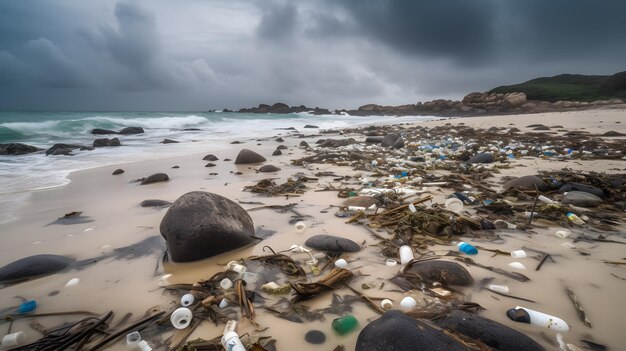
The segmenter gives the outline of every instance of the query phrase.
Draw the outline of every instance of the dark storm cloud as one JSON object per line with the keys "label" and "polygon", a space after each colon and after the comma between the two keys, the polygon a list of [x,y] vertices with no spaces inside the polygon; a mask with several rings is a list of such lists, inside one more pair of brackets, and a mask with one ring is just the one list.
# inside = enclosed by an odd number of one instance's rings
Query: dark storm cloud
{"label": "dark storm cloud", "polygon": [[626,1],[542,0],[345,0],[341,1],[321,0],[178,0],[118,0],[46,0],[14,1],[0,0],[0,108],[111,109],[180,109],[235,108],[279,101],[328,107],[355,107],[364,103],[401,104],[436,98],[459,98],[471,91],[483,91],[498,85],[515,83],[536,77],[564,73],[609,74],[624,70],[626,21],[621,18],[626,11]]}

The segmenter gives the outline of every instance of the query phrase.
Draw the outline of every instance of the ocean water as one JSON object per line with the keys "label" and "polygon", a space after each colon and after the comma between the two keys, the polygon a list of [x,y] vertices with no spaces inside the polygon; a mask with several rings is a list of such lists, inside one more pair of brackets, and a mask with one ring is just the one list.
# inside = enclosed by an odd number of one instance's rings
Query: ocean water
{"label": "ocean water", "polygon": [[[44,152],[15,156],[0,156],[0,223],[11,220],[10,210],[28,200],[31,191],[69,184],[68,175],[72,172],[96,167],[210,151],[218,145],[227,145],[231,140],[270,137],[281,132],[280,128],[295,127],[300,133],[313,134],[322,129],[342,128],[358,125],[410,122],[429,120],[434,117],[363,117],[328,115],[316,116],[305,113],[291,114],[253,114],[209,112],[27,112],[0,111],[0,144],[18,142],[46,149],[57,143],[75,144],[92,146],[94,139],[105,137],[118,137],[123,146],[98,148],[92,151],[74,151],[72,156],[46,156]],[[92,135],[91,130],[95,128],[118,130],[130,126],[144,127],[145,133],[134,135]],[[165,138],[176,140],[179,144],[158,144]],[[302,129],[307,124],[318,125],[321,129]],[[199,131],[185,131],[191,128]]]}

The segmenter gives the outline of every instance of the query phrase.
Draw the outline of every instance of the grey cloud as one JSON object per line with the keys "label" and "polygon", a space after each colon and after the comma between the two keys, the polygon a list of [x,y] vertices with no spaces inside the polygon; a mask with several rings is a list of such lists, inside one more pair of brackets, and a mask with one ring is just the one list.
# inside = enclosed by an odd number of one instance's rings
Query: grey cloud
{"label": "grey cloud", "polygon": [[276,40],[283,40],[292,37],[296,28],[298,21],[298,11],[293,2],[288,1],[284,3],[277,3],[269,2],[264,6],[265,8],[257,29],[258,36],[265,39]]}

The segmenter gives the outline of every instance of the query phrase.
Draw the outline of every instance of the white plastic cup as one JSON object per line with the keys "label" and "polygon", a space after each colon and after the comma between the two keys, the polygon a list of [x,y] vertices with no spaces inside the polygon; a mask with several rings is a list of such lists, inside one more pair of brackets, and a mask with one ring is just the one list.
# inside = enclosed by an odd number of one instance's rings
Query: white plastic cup
{"label": "white plastic cup", "polygon": [[220,302],[218,306],[219,306],[220,309],[226,308],[229,304],[228,305],[228,300],[225,298],[223,298]]}
{"label": "white plastic cup", "polygon": [[509,289],[508,286],[502,285],[490,284],[489,287],[489,289],[494,291],[497,292],[507,294],[509,293]]}
{"label": "white plastic cup", "polygon": [[455,197],[456,198],[450,198],[446,200],[445,204],[445,208],[450,211],[459,213],[463,208],[464,207],[463,202],[459,199]]}
{"label": "white plastic cup", "polygon": [[347,261],[345,259],[341,258],[341,259],[336,260],[334,264],[337,268],[346,268],[348,265]]}
{"label": "white plastic cup", "polygon": [[525,270],[526,268],[522,263],[518,262],[512,262],[508,264],[511,268],[522,270]]}
{"label": "white plastic cup", "polygon": [[65,285],[65,287],[72,287],[78,285],[80,283],[80,279],[78,278],[71,278]]}
{"label": "white plastic cup", "polygon": [[401,307],[408,310],[413,308],[416,307],[417,303],[415,299],[409,296],[407,296],[402,299],[400,303]]}
{"label": "white plastic cup", "polygon": [[383,299],[381,302],[381,308],[386,311],[391,309],[393,306],[393,304],[391,300],[387,299]]}
{"label": "white plastic cup", "polygon": [[527,255],[525,251],[523,250],[516,250],[511,252],[511,257],[516,258],[523,258],[527,257]]}
{"label": "white plastic cup", "polygon": [[414,258],[413,252],[411,247],[407,245],[403,245],[405,246],[400,247],[399,252],[401,263],[402,265],[406,265],[409,261],[413,260]]}
{"label": "white plastic cup", "polygon": [[416,208],[412,203],[408,205],[408,209],[413,213],[417,212],[416,211]]}
{"label": "white plastic cup", "polygon": [[195,299],[193,295],[191,294],[186,294],[181,297],[181,305],[185,307],[192,305]]}
{"label": "white plastic cup", "polygon": [[0,345],[0,349],[3,349],[1,350],[12,348],[18,346],[23,343],[24,335],[23,337],[23,332],[19,331],[21,332],[17,332],[10,334],[5,335],[2,339],[2,341]]}
{"label": "white plastic cup", "polygon": [[177,329],[185,329],[190,325],[193,315],[191,310],[185,307],[182,307],[175,310],[172,314],[170,320],[173,326]]}
{"label": "white plastic cup", "polygon": [[224,278],[224,279],[220,281],[220,286],[224,289],[226,290],[231,288],[233,285],[232,281],[230,279],[226,278]]}
{"label": "white plastic cup", "polygon": [[137,330],[126,335],[126,343],[129,348],[134,348],[138,345],[141,340],[141,337],[139,332]]}
{"label": "white plastic cup", "polygon": [[247,270],[246,266],[237,263],[233,263],[235,264],[230,265],[229,269],[241,275],[242,274]]}
{"label": "white plastic cup", "polygon": [[147,341],[143,340],[139,342],[138,346],[140,351],[152,351],[152,347],[149,345]]}
{"label": "white plastic cup", "polygon": [[301,234],[305,232],[307,228],[305,223],[301,221],[297,221],[294,226],[296,233]]}

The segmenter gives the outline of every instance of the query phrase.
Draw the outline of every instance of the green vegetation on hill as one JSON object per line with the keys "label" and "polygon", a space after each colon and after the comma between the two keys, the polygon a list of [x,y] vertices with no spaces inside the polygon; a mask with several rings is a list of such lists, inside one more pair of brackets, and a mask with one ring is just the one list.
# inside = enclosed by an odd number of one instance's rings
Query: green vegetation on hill
{"label": "green vegetation on hill", "polygon": [[546,77],[538,78],[519,84],[498,87],[489,91],[492,93],[524,92],[529,100],[541,100],[555,102],[560,100],[567,101],[587,101],[604,100],[616,98],[626,100],[626,71],[609,76],[565,74],[550,77]]}

